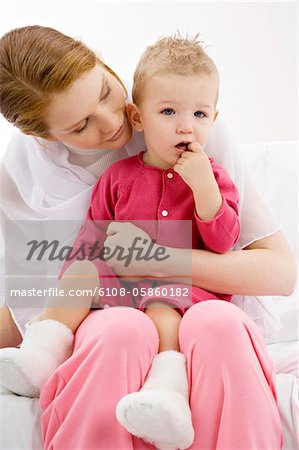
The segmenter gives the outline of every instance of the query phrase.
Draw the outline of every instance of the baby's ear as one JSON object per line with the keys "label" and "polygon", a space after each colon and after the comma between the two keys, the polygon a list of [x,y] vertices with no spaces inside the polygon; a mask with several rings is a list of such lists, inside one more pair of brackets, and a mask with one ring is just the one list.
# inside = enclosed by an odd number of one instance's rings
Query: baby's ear
{"label": "baby's ear", "polygon": [[141,132],[143,131],[143,127],[141,121],[140,113],[138,107],[133,103],[129,103],[126,107],[127,115],[134,129]]}

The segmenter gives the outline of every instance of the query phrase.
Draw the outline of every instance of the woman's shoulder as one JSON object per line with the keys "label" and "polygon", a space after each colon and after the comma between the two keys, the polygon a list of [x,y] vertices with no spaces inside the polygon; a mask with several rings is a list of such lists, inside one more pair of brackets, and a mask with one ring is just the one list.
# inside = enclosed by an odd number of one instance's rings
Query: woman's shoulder
{"label": "woman's shoulder", "polygon": [[4,161],[9,160],[13,158],[18,158],[18,161],[26,159],[31,156],[38,154],[39,156],[42,152],[43,156],[51,154],[53,152],[59,153],[67,150],[64,145],[57,141],[50,141],[40,138],[34,137],[36,136],[27,135],[16,129],[13,133],[8,144],[4,157]]}
{"label": "woman's shoulder", "polygon": [[3,159],[4,161],[9,160],[16,157],[16,156],[20,157],[24,156],[24,154],[29,147],[35,147],[36,145],[34,138],[31,136],[26,135],[18,130],[16,129],[12,134],[8,143]]}

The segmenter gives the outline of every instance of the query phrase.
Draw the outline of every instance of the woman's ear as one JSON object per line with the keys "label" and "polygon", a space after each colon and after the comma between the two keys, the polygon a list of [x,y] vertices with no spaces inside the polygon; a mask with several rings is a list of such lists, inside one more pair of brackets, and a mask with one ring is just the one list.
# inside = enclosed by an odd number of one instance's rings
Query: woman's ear
{"label": "woman's ear", "polygon": [[134,129],[140,132],[142,132],[143,131],[143,127],[141,121],[140,113],[138,107],[133,103],[129,103],[126,108],[127,114],[128,117]]}

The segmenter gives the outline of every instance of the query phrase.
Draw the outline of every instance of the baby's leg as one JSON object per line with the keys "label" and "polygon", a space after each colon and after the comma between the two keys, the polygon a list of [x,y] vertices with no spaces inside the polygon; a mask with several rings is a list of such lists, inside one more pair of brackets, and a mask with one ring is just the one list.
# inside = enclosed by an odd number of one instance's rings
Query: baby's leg
{"label": "baby's leg", "polygon": [[[66,271],[59,285],[59,289],[64,291],[64,296],[53,298],[41,315],[32,319],[28,325],[20,348],[7,348],[0,351],[0,373],[1,385],[7,389],[20,395],[32,397],[38,396],[41,388],[56,369],[60,365],[71,355],[75,331],[89,311],[94,295],[98,288],[99,280],[97,268],[90,261],[75,261]],[[73,296],[78,291],[84,290],[84,296]]]}
{"label": "baby's leg", "polygon": [[179,351],[179,344],[178,333],[181,317],[179,313],[175,309],[163,302],[156,301],[149,304],[145,311],[145,312],[151,319],[154,323],[158,332],[159,338],[159,353],[164,351],[171,350]]}
{"label": "baby's leg", "polygon": [[[55,320],[61,322],[66,326],[74,333],[80,324],[88,314],[93,300],[99,300],[93,294],[97,295],[99,284],[99,276],[96,266],[91,262],[86,260],[84,261],[77,261],[68,267],[63,276],[59,284],[59,289],[64,291],[64,296],[60,297],[54,297],[48,305],[41,315],[35,317],[29,322],[32,324],[37,321],[48,320]],[[79,293],[84,293],[84,295],[79,295]],[[73,295],[77,292],[78,295]]]}
{"label": "baby's leg", "polygon": [[146,309],[146,313],[153,320],[159,335],[159,352],[153,360],[152,366],[141,390],[123,397],[117,405],[116,414],[119,421],[129,432],[153,444],[161,450],[186,449],[193,443],[194,435],[189,404],[189,393],[186,366],[186,358],[179,350],[178,334],[181,317],[177,311],[163,302],[152,302]]}

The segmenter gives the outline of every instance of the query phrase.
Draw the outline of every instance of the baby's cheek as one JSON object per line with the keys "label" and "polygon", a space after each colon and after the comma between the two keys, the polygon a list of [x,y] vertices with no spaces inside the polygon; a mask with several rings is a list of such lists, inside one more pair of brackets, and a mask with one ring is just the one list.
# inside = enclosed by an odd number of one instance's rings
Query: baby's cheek
{"label": "baby's cheek", "polygon": [[205,148],[208,142],[210,135],[210,131],[208,131],[203,134],[202,134],[200,138],[200,142],[199,143],[201,144],[202,148]]}

